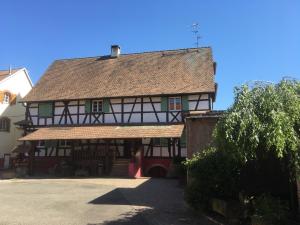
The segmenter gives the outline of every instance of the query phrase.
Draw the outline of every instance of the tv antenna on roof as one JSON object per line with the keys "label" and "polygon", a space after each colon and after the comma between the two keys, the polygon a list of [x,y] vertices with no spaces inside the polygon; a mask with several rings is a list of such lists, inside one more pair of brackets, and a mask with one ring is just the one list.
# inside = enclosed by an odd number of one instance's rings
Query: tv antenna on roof
{"label": "tv antenna on roof", "polygon": [[199,46],[199,41],[201,38],[198,33],[199,33],[199,24],[200,23],[196,22],[191,25],[192,31],[194,34],[196,40],[195,44],[198,49]]}

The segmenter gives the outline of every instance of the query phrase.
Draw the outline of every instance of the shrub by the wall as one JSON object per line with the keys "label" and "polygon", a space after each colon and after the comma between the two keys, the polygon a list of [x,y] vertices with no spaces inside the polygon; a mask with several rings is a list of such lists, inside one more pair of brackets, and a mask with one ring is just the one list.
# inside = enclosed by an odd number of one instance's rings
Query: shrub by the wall
{"label": "shrub by the wall", "polygon": [[263,194],[255,199],[253,202],[254,213],[252,217],[252,224],[271,225],[290,225],[293,223],[292,222],[288,220],[288,207],[286,202],[284,202],[278,198],[275,198],[268,194]]}
{"label": "shrub by the wall", "polygon": [[209,203],[212,198],[231,199],[237,199],[239,190],[239,181],[240,167],[238,163],[227,154],[224,152],[213,148],[209,148],[202,152],[196,154],[190,159],[185,162],[185,166],[187,167],[189,179],[190,181],[186,188],[185,197],[187,201],[191,206],[196,208],[199,207],[209,208]]}

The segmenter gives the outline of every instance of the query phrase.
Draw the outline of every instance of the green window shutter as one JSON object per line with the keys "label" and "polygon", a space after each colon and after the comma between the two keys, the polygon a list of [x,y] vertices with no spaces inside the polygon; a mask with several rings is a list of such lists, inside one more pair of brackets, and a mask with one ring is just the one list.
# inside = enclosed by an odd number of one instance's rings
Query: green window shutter
{"label": "green window shutter", "polygon": [[38,113],[39,117],[52,117],[53,115],[53,104],[51,103],[39,103],[38,106]]}
{"label": "green window shutter", "polygon": [[168,145],[168,139],[166,138],[161,138],[160,141],[161,146],[163,147],[167,147]]}
{"label": "green window shutter", "polygon": [[110,100],[108,99],[104,99],[103,102],[103,112],[105,113],[109,113],[110,111]]}
{"label": "green window shutter", "polygon": [[55,140],[46,140],[45,143],[45,147],[48,148],[53,147],[57,147],[57,141]]}
{"label": "green window shutter", "polygon": [[181,137],[180,140],[181,147],[186,147],[186,130],[184,129]]}
{"label": "green window shutter", "polygon": [[168,109],[168,98],[166,97],[161,97],[161,111],[167,111]]}
{"label": "green window shutter", "polygon": [[85,113],[90,113],[91,111],[91,100],[86,100],[85,103]]}
{"label": "green window shutter", "polygon": [[184,95],[186,96],[182,96],[182,107],[183,111],[188,111],[189,109],[188,96]]}

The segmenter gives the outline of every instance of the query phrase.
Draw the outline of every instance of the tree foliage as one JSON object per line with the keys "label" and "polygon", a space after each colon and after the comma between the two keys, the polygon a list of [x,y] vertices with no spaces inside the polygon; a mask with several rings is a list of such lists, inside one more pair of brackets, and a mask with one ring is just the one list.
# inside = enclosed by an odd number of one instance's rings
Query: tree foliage
{"label": "tree foliage", "polygon": [[[189,204],[195,207],[203,206],[208,208],[210,199],[214,197],[228,199],[234,199],[241,193],[249,197],[257,197],[263,193],[278,194],[282,196],[283,192],[289,189],[291,208],[294,208],[293,204],[293,194],[290,188],[295,184],[296,168],[300,163],[300,82],[296,80],[283,80],[277,84],[257,82],[252,85],[244,85],[235,89],[235,98],[233,104],[219,120],[214,131],[214,136],[215,148],[210,148],[196,154],[185,162],[190,180],[185,193],[185,197]],[[260,217],[265,216],[273,215],[273,211],[279,209],[280,204],[270,207],[268,199],[264,199],[255,206]],[[279,181],[283,186],[277,185]],[[274,186],[279,187],[274,191]],[[275,176],[281,180],[274,179]]]}
{"label": "tree foliage", "polygon": [[249,160],[258,159],[265,156],[269,152],[275,153],[278,158],[288,157],[294,165],[299,164],[300,124],[300,82],[295,80],[283,80],[277,84],[256,83],[252,86],[248,85],[244,85],[235,89],[235,98],[234,103],[219,121],[216,127],[214,135],[218,149],[225,149],[241,162],[245,163]]}

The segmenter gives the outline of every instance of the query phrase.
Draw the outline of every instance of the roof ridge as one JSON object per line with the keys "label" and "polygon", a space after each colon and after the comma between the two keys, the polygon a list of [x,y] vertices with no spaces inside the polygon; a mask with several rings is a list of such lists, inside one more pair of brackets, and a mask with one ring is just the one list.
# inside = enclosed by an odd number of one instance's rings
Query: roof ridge
{"label": "roof ridge", "polygon": [[[167,52],[171,52],[187,50],[207,49],[211,49],[211,47],[209,46],[202,46],[204,47],[194,48],[188,48],[170,49],[161,50],[151,51],[147,51],[139,52],[129,53],[121,54],[121,56],[134,55],[145,54],[150,53]],[[56,59],[55,61],[69,60],[86,59],[93,58],[106,57],[110,55],[99,55],[97,56],[92,56],[82,57],[66,58]]]}

